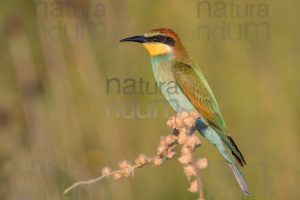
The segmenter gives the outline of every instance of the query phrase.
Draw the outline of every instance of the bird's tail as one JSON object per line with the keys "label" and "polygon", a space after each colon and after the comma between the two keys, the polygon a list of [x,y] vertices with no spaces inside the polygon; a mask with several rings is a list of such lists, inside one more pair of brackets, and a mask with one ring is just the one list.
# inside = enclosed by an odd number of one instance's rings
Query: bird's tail
{"label": "bird's tail", "polygon": [[231,156],[227,153],[227,151],[224,146],[221,138],[215,131],[215,130],[208,126],[200,119],[196,121],[196,127],[199,132],[207,139],[213,144],[214,144],[223,157],[225,158],[231,169],[242,191],[246,196],[250,195],[247,185],[245,182],[243,177],[238,167],[235,163]]}
{"label": "bird's tail", "polygon": [[228,162],[229,165],[239,185],[242,191],[246,196],[250,195],[249,191],[248,190],[247,184],[246,184],[242,175],[238,167],[235,163],[230,163]]}

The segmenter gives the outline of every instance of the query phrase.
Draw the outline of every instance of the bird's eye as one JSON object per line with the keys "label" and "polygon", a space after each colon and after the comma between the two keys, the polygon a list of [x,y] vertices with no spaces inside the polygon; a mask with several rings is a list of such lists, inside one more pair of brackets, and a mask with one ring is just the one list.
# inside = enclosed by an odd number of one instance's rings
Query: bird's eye
{"label": "bird's eye", "polygon": [[157,39],[159,42],[163,42],[165,37],[161,36],[158,36]]}
{"label": "bird's eye", "polygon": [[161,42],[165,39],[163,38],[165,37],[161,36],[157,35],[159,36],[155,36],[151,38],[151,41],[154,42]]}
{"label": "bird's eye", "polygon": [[162,36],[157,36],[153,38],[153,41],[156,42],[160,42],[162,38],[160,37]]}
{"label": "bird's eye", "polygon": [[161,35],[156,35],[158,36],[155,36],[148,38],[149,43],[150,41],[153,42],[157,42],[167,44],[173,46],[174,46],[175,42],[173,38]]}

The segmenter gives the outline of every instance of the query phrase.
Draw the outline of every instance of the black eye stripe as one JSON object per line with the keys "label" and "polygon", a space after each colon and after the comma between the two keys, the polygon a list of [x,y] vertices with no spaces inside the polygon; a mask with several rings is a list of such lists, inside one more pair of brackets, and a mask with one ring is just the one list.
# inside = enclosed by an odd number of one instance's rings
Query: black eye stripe
{"label": "black eye stripe", "polygon": [[158,42],[166,44],[172,46],[174,46],[176,42],[172,37],[161,35],[157,35],[159,36],[154,36],[147,38],[147,41],[150,42]]}

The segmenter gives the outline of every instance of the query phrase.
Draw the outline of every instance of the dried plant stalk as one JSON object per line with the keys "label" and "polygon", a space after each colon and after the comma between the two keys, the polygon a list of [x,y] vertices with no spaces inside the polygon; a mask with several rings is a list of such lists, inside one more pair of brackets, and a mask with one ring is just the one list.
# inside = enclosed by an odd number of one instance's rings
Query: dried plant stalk
{"label": "dried plant stalk", "polygon": [[202,158],[198,160],[195,157],[195,150],[201,146],[201,142],[198,136],[194,134],[195,126],[195,121],[201,116],[195,112],[182,112],[170,118],[167,122],[168,126],[173,129],[173,133],[169,135],[161,137],[159,144],[157,148],[157,152],[155,156],[151,157],[141,154],[135,159],[134,164],[132,164],[125,160],[119,163],[119,169],[113,171],[108,167],[104,167],[101,172],[101,176],[96,178],[85,181],[79,181],[75,183],[65,190],[64,193],[65,194],[76,187],[82,185],[89,185],[97,182],[105,178],[112,178],[113,180],[117,180],[126,177],[132,176],[137,168],[141,168],[146,165],[152,164],[154,166],[161,166],[164,161],[174,158],[176,155],[175,146],[181,146],[181,153],[178,159],[179,163],[183,164],[183,170],[185,175],[190,183],[190,188],[189,186],[188,191],[199,194],[199,199],[204,200],[203,184],[200,175],[200,170],[208,167],[208,163],[206,158]]}

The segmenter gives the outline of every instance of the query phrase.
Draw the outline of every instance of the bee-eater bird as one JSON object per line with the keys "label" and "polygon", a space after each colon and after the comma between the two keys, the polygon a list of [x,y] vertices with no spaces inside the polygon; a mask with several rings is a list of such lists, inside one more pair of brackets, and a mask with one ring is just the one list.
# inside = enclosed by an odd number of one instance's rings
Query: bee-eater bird
{"label": "bee-eater bird", "polygon": [[[228,131],[215,98],[203,74],[197,65],[191,60],[180,39],[174,31],[164,28],[151,30],[143,35],[130,37],[120,40],[120,42],[137,42],[142,44],[150,55],[152,67],[156,82],[161,86],[160,88],[162,93],[166,98],[177,113],[180,112],[185,111],[189,112],[194,111],[198,112],[201,116],[196,122],[196,127],[199,132],[214,145],[221,154],[226,160],[230,167],[241,189],[245,195],[250,195],[249,191],[240,171],[233,158],[239,163],[242,168],[246,164],[245,159],[232,138],[228,133]],[[160,84],[163,83],[171,83],[169,82],[175,83],[177,87],[176,92],[169,92],[168,88],[168,84]],[[227,153],[229,149],[231,155]],[[227,150],[223,144],[228,148]]]}

